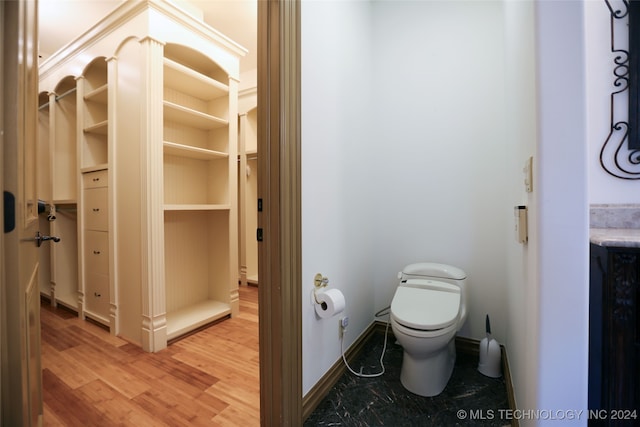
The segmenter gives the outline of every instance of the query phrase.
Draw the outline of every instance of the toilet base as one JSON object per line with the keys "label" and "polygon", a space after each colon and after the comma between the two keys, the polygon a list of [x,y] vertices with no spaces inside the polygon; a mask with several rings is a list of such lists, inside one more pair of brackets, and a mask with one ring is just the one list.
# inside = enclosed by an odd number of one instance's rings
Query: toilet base
{"label": "toilet base", "polygon": [[410,355],[405,351],[403,355],[403,359],[400,378],[402,384],[408,391],[421,396],[429,397],[439,395],[445,388],[452,374],[456,359],[455,340],[455,336],[449,342],[440,352],[426,359],[417,360]]}

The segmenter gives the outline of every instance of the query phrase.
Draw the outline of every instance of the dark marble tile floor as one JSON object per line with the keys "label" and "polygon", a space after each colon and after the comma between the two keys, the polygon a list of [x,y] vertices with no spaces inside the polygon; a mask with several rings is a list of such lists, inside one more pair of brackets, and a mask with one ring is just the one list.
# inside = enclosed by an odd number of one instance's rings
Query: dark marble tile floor
{"label": "dark marble tile floor", "polygon": [[[434,397],[422,397],[406,391],[400,382],[400,373],[402,358],[402,348],[398,346],[390,333],[385,355],[383,360],[386,370],[385,374],[376,378],[359,378],[347,371],[304,423],[304,427],[321,426],[363,426],[421,427],[436,426],[440,427],[457,426],[510,426],[507,394],[504,376],[496,379],[484,376],[477,371],[478,357],[457,351],[456,365],[452,377],[442,394]],[[371,373],[380,371],[379,361],[384,341],[384,334],[376,333],[365,345],[363,350],[356,360],[349,364],[357,372],[363,366],[363,373]]]}

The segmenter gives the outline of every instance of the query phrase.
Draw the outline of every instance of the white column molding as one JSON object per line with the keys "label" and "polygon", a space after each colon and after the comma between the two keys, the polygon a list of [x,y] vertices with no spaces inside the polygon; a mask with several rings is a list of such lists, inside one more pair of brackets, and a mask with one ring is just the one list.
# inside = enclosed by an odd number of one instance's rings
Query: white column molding
{"label": "white column molding", "polygon": [[246,236],[247,232],[246,221],[247,216],[246,207],[246,170],[247,166],[246,145],[246,128],[248,124],[248,118],[247,113],[240,113],[239,118],[238,149],[239,153],[238,157],[239,163],[238,186],[239,192],[238,206],[239,218],[239,255],[239,272],[241,285],[247,286],[247,253]]}
{"label": "white column molding", "polygon": [[[239,79],[229,76],[229,109],[228,113],[229,121],[229,148],[229,182],[234,181],[238,179],[238,102],[238,91]],[[239,235],[238,220],[238,196],[237,187],[234,185],[230,187],[237,190],[229,192],[230,213],[229,222],[229,243],[230,254],[238,254]],[[238,265],[238,256],[230,256],[229,270],[230,274],[230,304],[232,317],[239,314],[239,302],[238,279],[239,266]]]}
{"label": "white column molding", "polygon": [[119,292],[117,272],[117,261],[115,250],[117,241],[116,224],[116,203],[115,190],[116,186],[114,169],[116,148],[116,125],[117,121],[116,117],[117,101],[116,91],[112,89],[116,86],[118,73],[117,62],[117,57],[113,56],[105,59],[107,63],[108,106],[108,119],[107,142],[108,146],[107,161],[109,170],[108,177],[109,234],[109,290],[110,300],[109,315],[110,331],[112,335],[119,335],[120,331],[119,312],[118,308],[119,300]]}
{"label": "white column molding", "polygon": [[[55,265],[55,254],[51,251],[50,258],[50,282],[51,302],[53,307],[57,306],[56,292]],[[56,102],[55,100],[57,95],[54,91],[48,92],[49,102],[49,135],[55,135],[55,114]],[[51,198],[53,201],[53,182],[54,166],[53,161],[50,162],[50,186]],[[53,138],[49,142],[49,151],[50,159],[54,159],[54,146],[55,146]]]}
{"label": "white column molding", "polygon": [[[76,82],[76,162],[77,188],[77,221],[78,277],[78,314],[84,321],[86,304],[85,296],[84,263],[84,256],[83,227],[83,214],[82,216],[83,200],[82,193],[80,184],[83,152],[81,141],[83,140],[83,124],[85,121],[85,110],[81,107],[84,95],[84,76],[79,76],[75,78]],[[51,261],[52,269],[52,281],[55,282],[55,253],[52,249],[52,257]],[[54,104],[55,97],[51,99],[50,104]],[[52,151],[52,159],[54,155]]]}
{"label": "white column molding", "polygon": [[167,343],[164,257],[163,160],[163,113],[162,109],[163,85],[163,43],[148,36],[140,41],[144,55],[142,73],[143,77],[143,98],[141,102],[141,117],[143,121],[141,128],[142,171],[143,183],[141,190],[142,210],[141,214],[143,255],[144,265],[142,287],[142,347],[147,351],[155,352],[166,348]]}

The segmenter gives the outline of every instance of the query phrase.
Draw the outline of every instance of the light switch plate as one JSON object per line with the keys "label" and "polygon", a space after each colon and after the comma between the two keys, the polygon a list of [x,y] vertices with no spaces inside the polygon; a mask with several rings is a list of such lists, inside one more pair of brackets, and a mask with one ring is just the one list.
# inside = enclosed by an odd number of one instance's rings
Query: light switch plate
{"label": "light switch plate", "polygon": [[521,205],[514,208],[515,222],[515,229],[516,241],[519,243],[527,243],[528,241],[527,207],[525,206]]}

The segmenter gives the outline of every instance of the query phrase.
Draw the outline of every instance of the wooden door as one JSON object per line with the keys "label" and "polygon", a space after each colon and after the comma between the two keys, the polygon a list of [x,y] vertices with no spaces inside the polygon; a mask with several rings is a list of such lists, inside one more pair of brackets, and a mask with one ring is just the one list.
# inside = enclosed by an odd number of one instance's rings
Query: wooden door
{"label": "wooden door", "polygon": [[0,31],[1,37],[0,78],[0,138],[2,171],[0,182],[3,192],[2,208],[3,232],[0,239],[1,257],[1,309],[5,316],[0,320],[2,365],[0,373],[1,391],[1,425],[33,426],[42,424],[42,396],[40,354],[40,316],[38,276],[39,268],[36,235],[38,231],[38,198],[36,192],[37,175],[36,152],[37,107],[37,1],[0,1]]}

